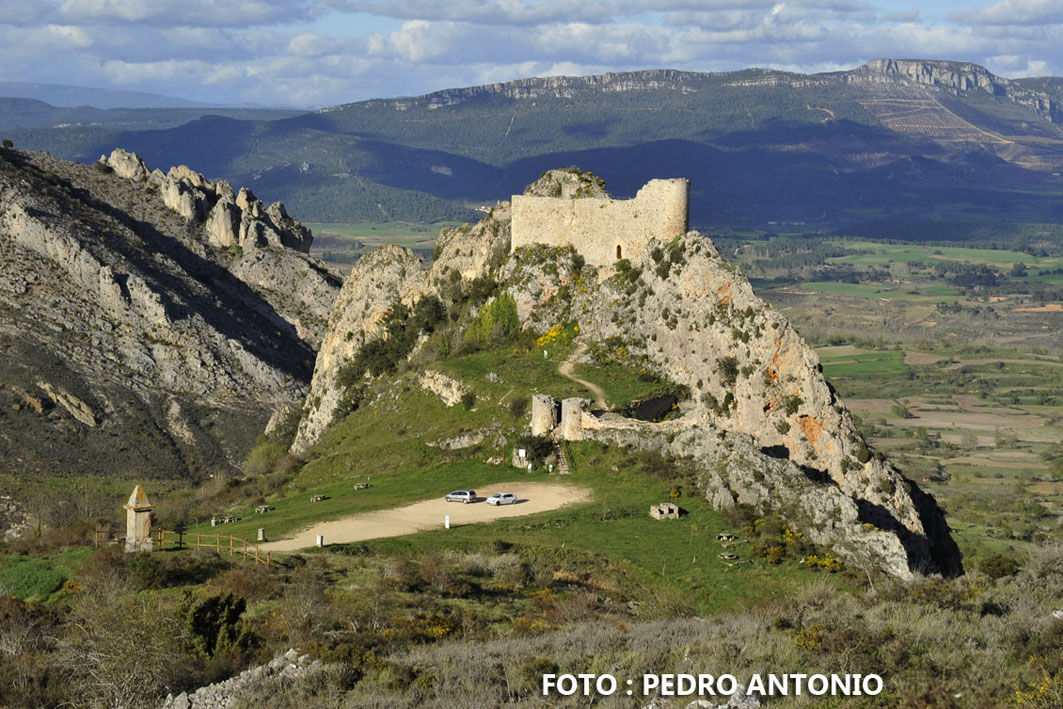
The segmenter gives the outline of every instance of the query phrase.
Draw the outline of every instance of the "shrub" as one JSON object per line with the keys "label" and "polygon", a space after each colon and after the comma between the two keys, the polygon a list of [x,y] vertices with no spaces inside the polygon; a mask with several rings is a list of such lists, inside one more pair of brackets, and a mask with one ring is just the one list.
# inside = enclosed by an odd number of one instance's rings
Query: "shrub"
{"label": "shrub", "polygon": [[474,392],[469,391],[462,394],[461,399],[461,403],[464,409],[468,411],[472,409],[475,405],[476,401],[476,396]]}
{"label": "shrub", "polygon": [[1015,559],[1000,553],[993,553],[979,560],[977,566],[979,572],[992,579],[995,580],[1017,574],[1020,568],[1019,564]]}
{"label": "shrub", "polygon": [[226,568],[226,564],[220,557],[208,552],[167,554],[163,553],[140,553],[128,556],[127,567],[128,578],[131,585],[138,590],[154,589],[203,583]]}
{"label": "shrub", "polygon": [[10,149],[14,148],[14,145],[12,141],[8,138],[4,138],[2,142],[2,146],[5,148]]}
{"label": "shrub", "polygon": [[185,593],[183,611],[186,627],[191,636],[196,652],[204,657],[211,657],[221,653],[244,653],[253,645],[253,635],[241,618],[246,608],[246,601],[242,598],[236,598],[230,593],[223,596],[211,596],[200,602],[196,602],[191,594]]}
{"label": "shrub", "polygon": [[792,415],[796,413],[803,402],[798,395],[789,395],[783,398],[783,406],[784,410],[787,415]]}
{"label": "shrub", "polygon": [[255,445],[249,453],[243,464],[243,469],[246,474],[252,476],[263,475],[273,471],[279,462],[283,459],[287,452],[287,447],[267,434],[261,434],[256,441]]}
{"label": "shrub", "polygon": [[518,397],[512,399],[509,405],[509,414],[515,419],[519,419],[524,416],[527,411],[529,406],[529,402],[527,397]]}
{"label": "shrub", "polygon": [[729,356],[718,359],[717,363],[717,371],[720,376],[722,381],[725,386],[729,387],[734,385],[737,379],[739,372],[738,360],[732,356]]}
{"label": "shrub", "polygon": [[526,460],[536,467],[541,466],[547,457],[553,453],[553,443],[550,437],[527,434],[517,438],[517,447],[526,450]]}
{"label": "shrub", "polygon": [[520,330],[520,324],[518,316],[516,302],[510,294],[502,294],[483,306],[470,324],[465,336],[465,343],[470,346],[483,348],[493,343],[503,343]]}

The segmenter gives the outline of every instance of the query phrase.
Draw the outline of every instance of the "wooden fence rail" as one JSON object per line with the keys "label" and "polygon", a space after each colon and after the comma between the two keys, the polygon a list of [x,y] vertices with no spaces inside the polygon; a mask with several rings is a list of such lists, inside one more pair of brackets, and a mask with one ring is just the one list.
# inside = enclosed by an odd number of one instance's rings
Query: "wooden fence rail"
{"label": "wooden fence rail", "polygon": [[[271,566],[271,552],[261,552],[259,547],[249,544],[246,540],[229,535],[193,533],[185,533],[159,529],[155,531],[157,549],[194,547],[215,549],[219,554],[228,551],[229,555],[240,555],[247,559],[266,566]],[[125,537],[109,530],[95,530],[94,544],[97,548],[106,543],[121,543]]]}
{"label": "wooden fence rail", "polygon": [[179,548],[186,546],[201,548],[213,548],[220,554],[227,551],[229,555],[241,555],[246,559],[267,566],[271,565],[271,552],[260,552],[259,546],[251,545],[245,540],[230,535],[174,532],[160,529],[157,533],[157,549],[162,550],[167,548],[168,543],[172,549],[175,545]]}

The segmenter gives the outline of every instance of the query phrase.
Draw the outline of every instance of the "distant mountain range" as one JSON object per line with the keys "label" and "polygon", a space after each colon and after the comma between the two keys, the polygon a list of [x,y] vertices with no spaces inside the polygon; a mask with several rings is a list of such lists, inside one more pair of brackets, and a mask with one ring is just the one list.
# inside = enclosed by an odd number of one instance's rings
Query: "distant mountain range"
{"label": "distant mountain range", "polygon": [[38,100],[56,107],[90,107],[100,109],[127,108],[166,108],[183,107],[187,108],[206,107],[210,105],[185,99],[151,93],[60,85],[12,82],[0,82],[0,96],[14,98],[25,98]]}
{"label": "distant mountain range", "polygon": [[253,111],[104,111],[76,123],[68,114],[62,126],[41,106],[30,126],[28,108],[0,98],[0,128],[22,147],[47,150],[70,159],[89,161],[118,145],[137,152],[152,166],[185,163],[211,176],[251,185],[264,199],[283,199],[297,216],[308,221],[432,220],[470,217],[472,206],[506,198],[545,169],[575,164],[606,177],[613,195],[627,196],[652,177],[686,176],[692,180],[692,223],[703,228],[753,228],[785,231],[880,228],[913,223],[1055,222],[1063,219],[1063,78],[1008,80],[970,63],[917,60],[877,60],[850,71],[808,75],[760,69],[723,73],[697,73],[657,70],[579,77],[541,78],[442,91],[415,98],[363,101],[300,114]]}

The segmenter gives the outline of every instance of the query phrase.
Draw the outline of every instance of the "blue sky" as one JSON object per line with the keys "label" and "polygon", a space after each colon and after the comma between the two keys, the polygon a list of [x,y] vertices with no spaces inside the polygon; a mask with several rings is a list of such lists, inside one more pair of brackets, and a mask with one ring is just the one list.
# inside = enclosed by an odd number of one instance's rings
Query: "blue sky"
{"label": "blue sky", "polygon": [[808,72],[848,69],[876,57],[952,59],[979,63],[1004,77],[1063,75],[1063,0],[1026,0],[913,2],[905,0],[374,0],[0,0],[0,81],[65,84],[145,91],[210,102],[319,106],[535,76],[585,74],[648,68],[719,71],[761,66]]}

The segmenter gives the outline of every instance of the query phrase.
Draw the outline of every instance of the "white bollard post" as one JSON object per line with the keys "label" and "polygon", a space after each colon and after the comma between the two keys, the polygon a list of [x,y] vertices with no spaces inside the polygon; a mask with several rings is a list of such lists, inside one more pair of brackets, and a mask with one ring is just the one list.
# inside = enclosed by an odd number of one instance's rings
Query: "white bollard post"
{"label": "white bollard post", "polygon": [[445,529],[450,529],[450,516],[446,514],[444,523]]}
{"label": "white bollard post", "polygon": [[317,547],[322,547],[324,546],[323,535],[318,534],[320,535],[316,535],[316,543]]}
{"label": "white bollard post", "polygon": [[257,533],[257,541],[261,542],[265,541],[265,539],[264,528],[258,528]]}
{"label": "white bollard post", "polygon": [[216,527],[217,525],[217,519],[214,517],[212,517],[210,522],[210,526],[212,527]]}

